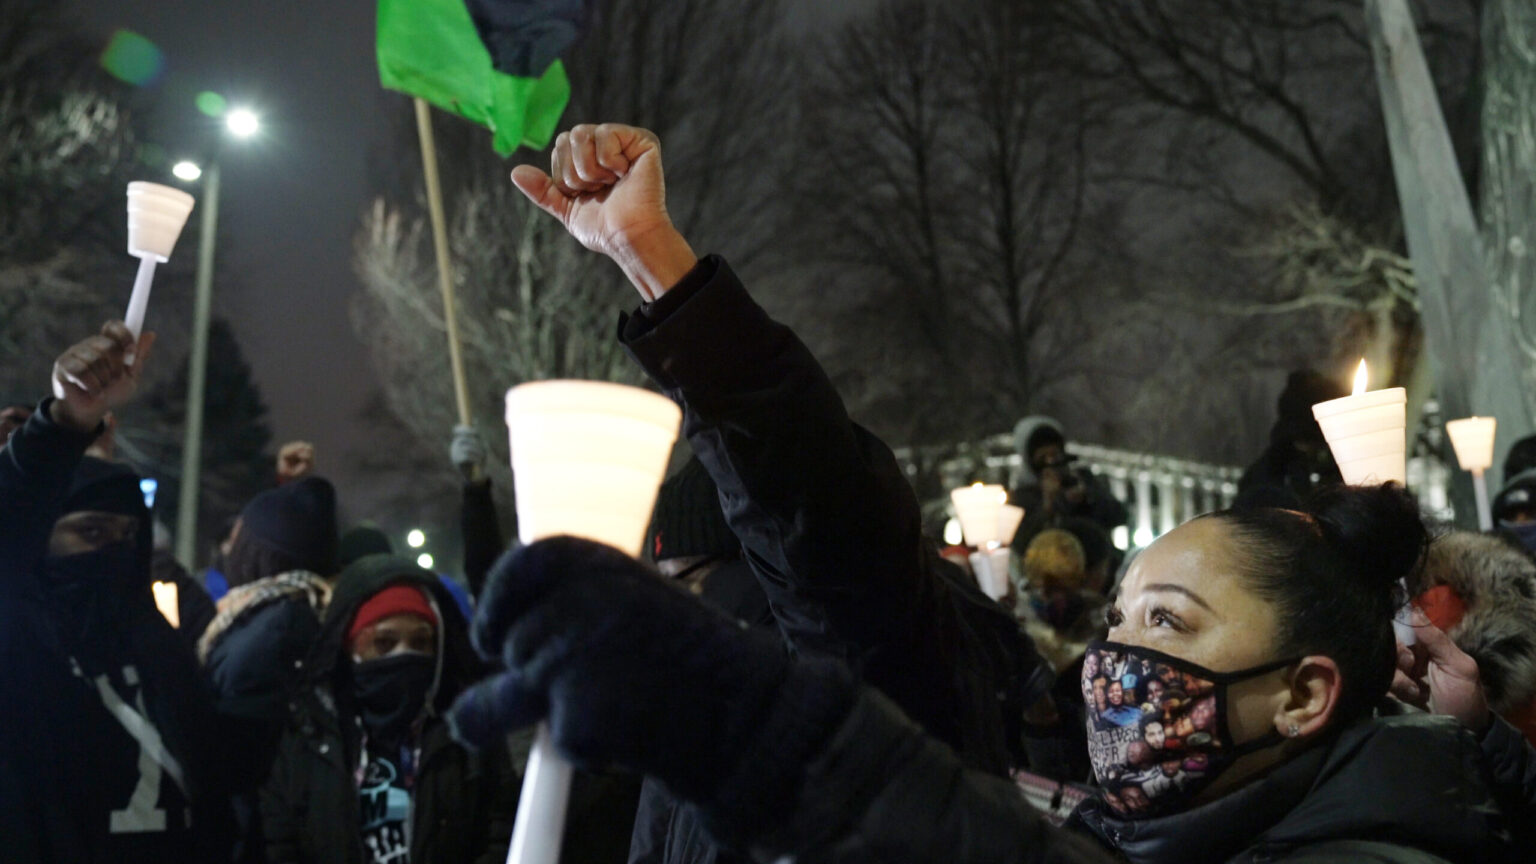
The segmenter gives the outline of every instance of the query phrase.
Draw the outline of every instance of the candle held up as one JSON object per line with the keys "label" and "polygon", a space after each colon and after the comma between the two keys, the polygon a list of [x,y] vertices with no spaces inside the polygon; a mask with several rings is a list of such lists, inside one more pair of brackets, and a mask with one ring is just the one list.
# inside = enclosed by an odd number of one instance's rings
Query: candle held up
{"label": "candle held up", "polygon": [[172,627],[179,629],[179,601],[178,586],[172,582],[153,582],[152,587],[153,597],[158,610]]}
{"label": "candle held up", "polygon": [[1313,410],[1345,482],[1351,486],[1390,482],[1406,484],[1406,392],[1402,387],[1367,392],[1367,367],[1363,359],[1355,378],[1355,391],[1353,395],[1316,404]]}
{"label": "candle held up", "polygon": [[1493,523],[1486,482],[1485,472],[1493,463],[1493,453],[1496,436],[1497,422],[1495,418],[1471,417],[1447,422],[1446,429],[1462,469],[1472,473],[1480,530],[1485,532],[1493,530]]}
{"label": "candle held up", "polygon": [[[135,338],[141,336],[156,265],[168,261],[195,201],[190,194],[173,188],[137,180],[127,185],[128,245],[129,254],[141,259],[124,321]],[[126,361],[131,365],[134,358],[130,355]]]}
{"label": "candle held up", "polygon": [[[637,558],[641,553],[652,509],[680,427],[681,411],[670,399],[638,388],[590,381],[545,381],[513,387],[506,395],[506,419],[509,431],[520,539],[526,543],[558,535],[573,535],[605,543]],[[558,864],[574,768],[555,750],[547,724],[540,724],[531,750],[507,859],[510,864]]]}

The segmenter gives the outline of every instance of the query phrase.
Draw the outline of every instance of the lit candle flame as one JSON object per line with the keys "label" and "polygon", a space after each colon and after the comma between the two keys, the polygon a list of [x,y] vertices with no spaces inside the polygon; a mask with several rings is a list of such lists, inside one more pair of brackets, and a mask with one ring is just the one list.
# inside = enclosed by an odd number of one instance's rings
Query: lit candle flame
{"label": "lit candle flame", "polygon": [[1364,394],[1366,392],[1368,383],[1368,371],[1366,361],[1362,359],[1354,379],[1352,395],[1357,396]]}

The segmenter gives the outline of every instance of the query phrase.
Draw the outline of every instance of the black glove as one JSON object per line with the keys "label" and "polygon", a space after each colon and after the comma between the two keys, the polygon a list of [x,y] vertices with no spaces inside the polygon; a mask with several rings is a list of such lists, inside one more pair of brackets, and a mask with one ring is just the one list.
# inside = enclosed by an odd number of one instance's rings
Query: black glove
{"label": "black glove", "polygon": [[[776,637],[744,629],[663,580],[655,572],[609,546],[561,536],[516,549],[501,557],[493,570],[472,634],[477,648],[487,659],[502,659],[508,671],[461,694],[450,715],[456,738],[471,746],[483,746],[508,732],[547,717],[556,747],[579,765],[617,764],[657,777],[682,797],[699,802],[714,794],[732,775],[785,689],[793,665]],[[803,692],[831,694],[820,703],[851,702],[851,687],[800,686],[788,687],[789,699],[798,704],[808,701]],[[827,712],[795,709],[796,716]]]}

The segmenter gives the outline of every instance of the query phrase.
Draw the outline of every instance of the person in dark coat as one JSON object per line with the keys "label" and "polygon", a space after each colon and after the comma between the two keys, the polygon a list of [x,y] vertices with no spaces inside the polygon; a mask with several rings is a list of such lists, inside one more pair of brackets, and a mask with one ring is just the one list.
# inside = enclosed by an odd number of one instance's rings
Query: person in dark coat
{"label": "person in dark coat", "polygon": [[335,491],[329,482],[319,477],[303,477],[257,495],[243,510],[224,565],[231,589],[217,604],[217,614],[202,635],[197,648],[231,749],[225,763],[228,781],[234,790],[239,832],[238,859],[243,862],[259,861],[263,844],[255,796],[272,764],[294,688],[303,677],[303,664],[319,634],[331,592],[338,547]]}
{"label": "person in dark coat", "polygon": [[302,687],[296,692],[278,756],[260,795],[266,859],[274,864],[367,864],[408,861],[412,864],[500,864],[505,860],[520,782],[503,743],[473,755],[451,740],[441,714],[461,690],[485,671],[469,644],[466,625],[452,596],[435,576],[405,557],[374,555],[360,558],[340,575],[320,636],[309,655]]}
{"label": "person in dark coat", "polygon": [[1197,519],[1161,538],[1133,562],[1112,614],[1109,641],[1094,644],[1082,680],[1110,677],[1143,705],[1143,722],[1091,732],[1090,756],[1103,788],[1058,829],[1030,807],[1011,783],[965,768],[955,753],[911,722],[886,698],[854,681],[840,664],[786,658],[774,643],[699,605],[617,551],[572,537],[547,540],[509,553],[494,572],[475,630],[476,644],[508,661],[509,671],[465,693],[450,715],[457,733],[470,742],[494,742],[509,728],[547,718],[555,745],[579,764],[616,762],[648,773],[691,803],[711,836],[760,860],[834,860],[844,862],[1164,862],[1514,861],[1526,858],[1509,829],[1533,790],[1531,750],[1506,723],[1478,734],[1450,717],[1376,714],[1398,665],[1391,623],[1399,580],[1416,566],[1427,536],[1412,498],[1390,485],[1340,490],[1305,513],[1272,509],[1232,510]]}
{"label": "person in dark coat", "polygon": [[1342,483],[1342,478],[1311,407],[1315,404],[1349,395],[1338,381],[1311,370],[1300,370],[1290,374],[1277,403],[1277,418],[1271,430],[1269,445],[1261,456],[1246,469],[1239,482],[1238,502],[1255,506],[1297,507],[1319,487]]}
{"label": "person in dark coat", "polygon": [[[109,322],[100,333],[68,349],[54,365],[54,398],[45,399],[0,452],[0,666],[0,858],[32,862],[222,862],[228,859],[229,807],[221,786],[214,715],[191,651],[156,609],[151,590],[152,527],[136,473],[125,466],[82,456],[99,433],[105,411],[131,399],[153,343],[152,334],[136,340],[120,322]],[[131,367],[123,359],[130,351],[138,358]]]}
{"label": "person in dark coat", "polygon": [[1010,492],[1010,501],[1026,511],[1011,545],[1022,554],[1034,537],[1048,529],[1065,527],[1068,522],[1086,520],[1108,532],[1127,523],[1128,513],[1123,503],[1116,499],[1104,480],[1085,468],[1075,465],[1077,458],[1066,452],[1066,439],[1058,422],[1048,417],[1037,416],[1024,418],[1014,427],[1015,445],[1024,465],[1023,481]]}

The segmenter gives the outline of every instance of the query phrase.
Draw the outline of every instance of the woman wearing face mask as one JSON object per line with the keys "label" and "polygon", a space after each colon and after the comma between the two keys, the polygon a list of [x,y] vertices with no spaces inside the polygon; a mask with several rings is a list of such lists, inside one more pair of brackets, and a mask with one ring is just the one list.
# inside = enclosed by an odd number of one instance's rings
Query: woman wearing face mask
{"label": "woman wearing face mask", "polygon": [[1138,862],[1368,860],[1402,862],[1516,860],[1502,817],[1483,779],[1478,739],[1449,717],[1376,715],[1392,680],[1397,652],[1391,622],[1399,601],[1397,582],[1417,568],[1427,536],[1413,501],[1397,486],[1331,491],[1305,511],[1228,511],[1192,521],[1154,543],[1133,564],[1111,613],[1109,641],[1093,644],[1085,670],[1162,694],[1139,723],[1090,727],[1090,756],[1105,792],[1081,807],[1064,830],[1049,826],[1008,784],[965,771],[952,754],[835,666],[791,660],[768,644],[708,614],[619,554],[569,537],[543,542],[512,553],[497,566],[476,627],[477,646],[502,653],[512,671],[464,694],[452,717],[460,736],[490,742],[505,729],[548,717],[556,742],[578,761],[615,761],[648,772],[697,806],[714,837],[766,860],[1002,862],[1128,860]]}
{"label": "woman wearing face mask", "polygon": [[307,663],[308,683],[299,689],[272,773],[260,795],[267,859],[274,862],[334,862],[350,864],[503,861],[518,795],[518,781],[504,747],[473,755],[450,739],[440,713],[463,688],[484,672],[468,643],[465,624],[453,600],[437,578],[408,559],[373,554],[353,563],[340,576],[319,637]]}

